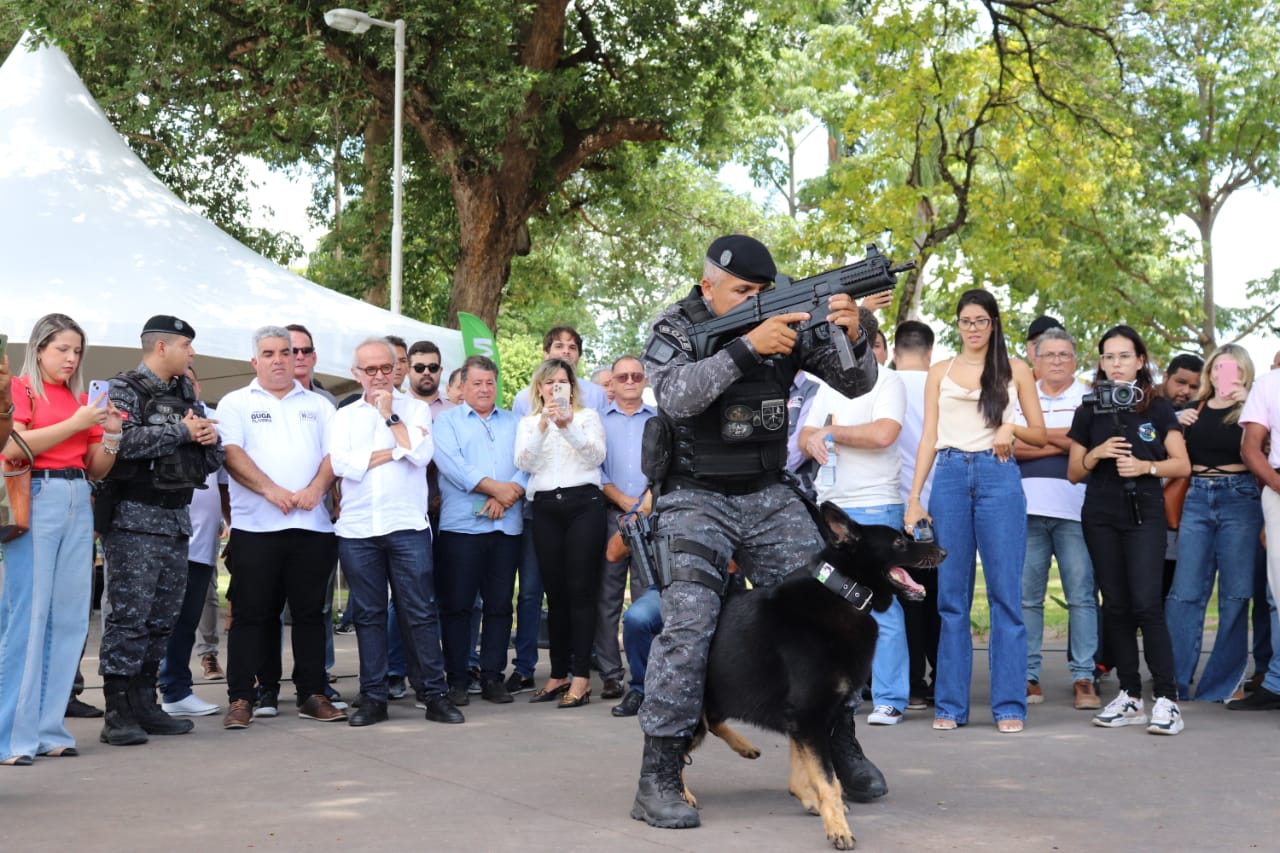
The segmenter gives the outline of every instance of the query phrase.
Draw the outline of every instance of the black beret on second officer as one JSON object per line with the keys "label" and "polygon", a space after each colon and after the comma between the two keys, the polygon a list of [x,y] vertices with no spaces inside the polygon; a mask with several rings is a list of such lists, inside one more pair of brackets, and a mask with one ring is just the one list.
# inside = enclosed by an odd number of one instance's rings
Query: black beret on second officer
{"label": "black beret on second officer", "polygon": [[727,235],[718,238],[711,244],[707,252],[707,260],[720,269],[744,281],[760,284],[772,285],[778,273],[770,251],[759,241],[746,235]]}
{"label": "black beret on second officer", "polygon": [[168,315],[155,315],[146,322],[140,334],[156,333],[175,334],[194,340],[196,332],[188,323],[174,316]]}

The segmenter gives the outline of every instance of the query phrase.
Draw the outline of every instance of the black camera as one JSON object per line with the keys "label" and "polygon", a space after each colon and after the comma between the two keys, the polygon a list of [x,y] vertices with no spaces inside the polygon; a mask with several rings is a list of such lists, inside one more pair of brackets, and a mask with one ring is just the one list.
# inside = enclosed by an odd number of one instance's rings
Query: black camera
{"label": "black camera", "polygon": [[1092,393],[1082,396],[1082,404],[1092,405],[1095,413],[1108,413],[1124,411],[1134,411],[1144,398],[1142,391],[1136,384],[1106,380],[1100,380],[1094,383]]}

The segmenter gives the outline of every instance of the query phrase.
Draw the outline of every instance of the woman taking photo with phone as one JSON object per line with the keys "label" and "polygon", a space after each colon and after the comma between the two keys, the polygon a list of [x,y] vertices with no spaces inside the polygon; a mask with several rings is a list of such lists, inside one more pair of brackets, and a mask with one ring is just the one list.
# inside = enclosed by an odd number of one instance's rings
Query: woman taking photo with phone
{"label": "woman taking photo with phone", "polygon": [[[103,478],[113,465],[121,436],[121,416],[105,397],[87,401],[80,372],[86,339],[80,327],[66,315],[50,314],[38,320],[27,346],[22,371],[12,380],[13,427],[33,453],[30,531],[6,544],[4,584],[0,605],[0,765],[29,766],[36,755],[76,756],[74,740],[62,722],[88,628],[93,564],[93,538],[89,481]],[[23,455],[11,438],[3,450],[11,460]]]}
{"label": "woman taking photo with phone", "polygon": [[1199,405],[1178,412],[1191,465],[1190,484],[1183,505],[1177,541],[1177,567],[1164,608],[1172,643],[1178,699],[1188,701],[1200,656],[1206,610],[1212,592],[1216,570],[1218,586],[1218,625],[1212,653],[1196,683],[1196,701],[1223,701],[1229,699],[1242,680],[1248,661],[1249,604],[1253,593],[1254,567],[1263,521],[1257,480],[1249,473],[1241,458],[1242,428],[1238,421],[1254,377],[1254,366],[1245,348],[1229,343],[1212,353],[1203,370]]}
{"label": "woman taking photo with phone", "polygon": [[[1019,468],[1011,452],[1015,438],[1040,447],[1048,440],[1033,376],[1024,361],[1009,359],[995,298],[979,288],[963,293],[956,308],[961,344],[959,355],[931,366],[926,380],[923,426],[905,518],[906,527],[913,532],[920,518],[931,518],[937,541],[948,553],[938,570],[938,605],[941,622],[936,668],[934,729],[946,731],[968,723],[973,650],[970,617],[975,581],[975,554],[981,557],[991,616],[989,648],[992,714],[1000,733],[1022,732],[1026,716],[1026,633],[1021,611],[1021,586],[1026,540],[1026,512]],[[929,513],[921,505],[919,496],[930,471],[934,470]],[[1016,400],[1026,414],[1027,426],[1016,425]]]}
{"label": "woman taking photo with phone", "polygon": [[590,701],[589,667],[595,628],[598,582],[605,543],[606,515],[599,467],[605,456],[605,435],[598,413],[581,405],[572,365],[554,357],[543,362],[534,372],[530,386],[530,414],[520,421],[515,442],[515,465],[531,474],[526,491],[532,503],[534,544],[547,598],[551,677],[531,698],[530,702],[547,702],[558,699],[560,708],[578,707]]}
{"label": "woman taking photo with phone", "polygon": [[1088,479],[1081,520],[1084,535],[1102,597],[1102,618],[1120,684],[1119,695],[1092,719],[1094,724],[1105,728],[1147,724],[1138,659],[1137,632],[1142,631],[1145,660],[1152,677],[1155,702],[1147,730],[1154,734],[1175,735],[1183,729],[1174,678],[1173,653],[1162,600],[1163,562],[1167,530],[1161,478],[1187,476],[1191,468],[1179,423],[1169,400],[1154,396],[1146,346],[1136,331],[1122,324],[1105,332],[1099,343],[1099,364],[1092,393],[1076,411],[1068,436],[1071,440],[1067,477],[1074,484]]}

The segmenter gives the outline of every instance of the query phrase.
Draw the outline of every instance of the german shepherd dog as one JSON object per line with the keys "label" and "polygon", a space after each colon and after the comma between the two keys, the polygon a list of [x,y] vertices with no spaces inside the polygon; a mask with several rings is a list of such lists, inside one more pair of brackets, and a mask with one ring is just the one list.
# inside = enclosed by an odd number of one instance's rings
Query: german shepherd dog
{"label": "german shepherd dog", "polygon": [[[827,837],[837,849],[852,849],[856,842],[846,821],[840,785],[833,766],[831,734],[838,716],[854,692],[867,682],[879,629],[870,611],[882,612],[890,607],[895,591],[918,601],[925,593],[903,567],[937,568],[946,552],[935,544],[915,542],[901,531],[888,527],[859,525],[830,501],[821,506],[826,547],[803,567],[771,589],[734,591],[725,599],[709,654],[702,721],[695,733],[691,752],[710,730],[740,755],[754,760],[761,752],[726,724],[727,719],[739,720],[789,736],[791,752],[789,790],[809,812],[821,816]],[[685,800],[696,807],[696,801],[686,785]]]}

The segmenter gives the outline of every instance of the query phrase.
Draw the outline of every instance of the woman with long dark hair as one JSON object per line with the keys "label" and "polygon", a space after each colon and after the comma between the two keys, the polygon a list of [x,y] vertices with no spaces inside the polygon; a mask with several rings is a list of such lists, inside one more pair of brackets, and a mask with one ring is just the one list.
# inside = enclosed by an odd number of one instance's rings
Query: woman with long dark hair
{"label": "woman with long dark hair", "polygon": [[1217,574],[1219,620],[1213,650],[1196,683],[1196,701],[1226,701],[1239,686],[1248,663],[1249,603],[1253,593],[1255,562],[1263,521],[1258,483],[1240,457],[1243,432],[1239,419],[1254,378],[1254,367],[1247,350],[1236,344],[1226,344],[1213,353],[1203,367],[1199,406],[1178,413],[1192,469],[1178,533],[1177,569],[1164,608],[1171,638],[1179,699],[1192,699],[1190,687],[1200,659],[1205,614]]}
{"label": "woman with long dark hair", "polygon": [[[1119,324],[1102,335],[1093,398],[1077,408],[1071,429],[1068,477],[1071,482],[1088,481],[1080,520],[1102,598],[1102,619],[1120,685],[1119,695],[1092,719],[1101,728],[1144,724],[1152,734],[1175,735],[1183,728],[1175,684],[1173,655],[1162,596],[1164,551],[1167,532],[1161,478],[1187,476],[1191,470],[1181,427],[1170,401],[1154,395],[1147,350],[1137,331]],[[1144,710],[1137,638],[1140,629],[1143,636],[1143,652],[1152,677],[1155,702],[1150,722]]]}
{"label": "woman with long dark hair", "polygon": [[[551,671],[549,680],[530,698],[531,703],[559,699],[560,708],[578,707],[590,702],[589,669],[595,626],[598,584],[605,543],[605,507],[599,467],[605,456],[605,434],[597,411],[582,406],[572,364],[554,357],[543,362],[534,372],[530,385],[530,414],[520,421],[515,444],[515,466],[530,473],[526,492],[532,501],[534,543],[547,597]],[[557,388],[567,396],[557,396]]]}
{"label": "woman with long dark hair", "polygon": [[[29,766],[36,755],[76,756],[75,741],[62,722],[88,628],[93,565],[93,538],[89,480],[103,478],[113,465],[121,436],[121,416],[108,399],[88,400],[83,392],[82,361],[86,345],[83,330],[65,314],[48,314],[36,323],[27,346],[22,371],[12,381],[13,427],[34,454],[31,483],[31,529],[6,545],[4,583],[0,599],[0,765]],[[12,437],[3,450],[8,458],[17,458],[20,453]]]}
{"label": "woman with long dark hair", "polygon": [[[1021,608],[1021,580],[1026,538],[1026,510],[1019,469],[1011,451],[1015,439],[1040,447],[1048,440],[1033,376],[1024,362],[1010,359],[995,298],[985,290],[975,289],[961,295],[956,316],[962,345],[957,356],[931,366],[926,382],[923,426],[905,518],[907,528],[914,530],[919,519],[932,517],[938,542],[948,553],[938,572],[938,604],[941,621],[935,684],[935,730],[951,730],[968,723],[973,652],[970,617],[975,583],[975,554],[981,557],[991,616],[989,648],[992,714],[999,732],[1022,732],[1026,715],[1026,635]],[[934,476],[928,514],[920,502],[920,493],[931,470]],[[1015,400],[1026,414],[1027,426],[1017,425]]]}

